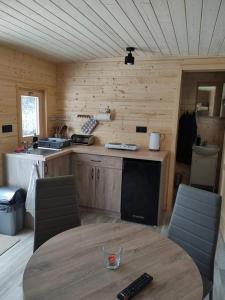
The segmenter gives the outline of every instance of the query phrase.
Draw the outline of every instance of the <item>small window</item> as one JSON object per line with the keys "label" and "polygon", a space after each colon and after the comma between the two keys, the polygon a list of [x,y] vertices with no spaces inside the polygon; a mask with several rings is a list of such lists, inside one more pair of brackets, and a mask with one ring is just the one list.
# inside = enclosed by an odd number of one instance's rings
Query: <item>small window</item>
{"label": "small window", "polygon": [[21,96],[21,108],[22,128],[22,137],[26,137],[33,136],[34,134],[38,135],[40,134],[39,113],[39,99],[38,97],[30,96]]}
{"label": "small window", "polygon": [[42,93],[38,91],[32,91],[20,90],[19,93],[19,108],[20,130],[20,136],[23,140],[24,138],[28,138],[34,135],[43,136],[45,132],[45,118],[44,105],[43,101],[44,101],[43,93]]}

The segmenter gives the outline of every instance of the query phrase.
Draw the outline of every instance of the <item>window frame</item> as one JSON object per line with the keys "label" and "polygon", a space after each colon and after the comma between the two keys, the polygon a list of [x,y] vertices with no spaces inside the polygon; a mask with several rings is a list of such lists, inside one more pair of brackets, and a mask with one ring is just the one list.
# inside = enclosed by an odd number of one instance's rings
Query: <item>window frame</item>
{"label": "window frame", "polygon": [[46,122],[46,109],[45,96],[45,92],[40,90],[28,89],[23,89],[19,88],[17,92],[18,94],[18,111],[18,137],[20,142],[24,141],[28,141],[32,139],[32,136],[24,136],[23,138],[22,131],[22,119],[21,100],[21,96],[29,96],[38,97],[39,101],[38,100],[39,112],[39,116],[38,120],[39,126],[39,131],[38,137],[42,137],[46,136],[46,131],[47,127]]}

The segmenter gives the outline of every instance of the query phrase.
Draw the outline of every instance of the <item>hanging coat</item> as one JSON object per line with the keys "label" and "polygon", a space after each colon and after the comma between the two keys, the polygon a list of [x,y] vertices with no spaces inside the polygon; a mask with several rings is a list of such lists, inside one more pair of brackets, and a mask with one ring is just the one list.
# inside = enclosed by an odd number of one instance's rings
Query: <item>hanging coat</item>
{"label": "hanging coat", "polygon": [[177,150],[177,154],[176,158],[178,162],[181,162],[189,165],[191,164],[192,154],[192,147],[196,139],[197,135],[197,126],[195,113],[188,113],[186,112],[180,117],[178,131]]}

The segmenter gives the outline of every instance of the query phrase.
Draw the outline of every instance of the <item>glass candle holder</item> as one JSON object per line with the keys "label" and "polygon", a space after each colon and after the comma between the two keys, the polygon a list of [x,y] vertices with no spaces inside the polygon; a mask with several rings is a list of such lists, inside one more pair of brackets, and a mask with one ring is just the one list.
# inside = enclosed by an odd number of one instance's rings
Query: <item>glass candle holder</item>
{"label": "glass candle holder", "polygon": [[112,248],[104,246],[102,247],[103,255],[103,259],[104,265],[107,269],[111,269],[114,270],[118,268],[119,268],[121,260],[122,252],[122,247],[114,248]]}

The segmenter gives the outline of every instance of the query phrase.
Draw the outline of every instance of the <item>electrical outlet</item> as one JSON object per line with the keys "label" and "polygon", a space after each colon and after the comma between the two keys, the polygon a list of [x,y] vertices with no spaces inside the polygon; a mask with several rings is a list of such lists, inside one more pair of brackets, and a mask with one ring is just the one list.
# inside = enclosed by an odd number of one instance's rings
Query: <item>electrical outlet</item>
{"label": "electrical outlet", "polygon": [[12,132],[12,125],[2,125],[2,133],[7,133]]}
{"label": "electrical outlet", "polygon": [[143,126],[136,126],[136,132],[139,133],[147,133],[147,127]]}

